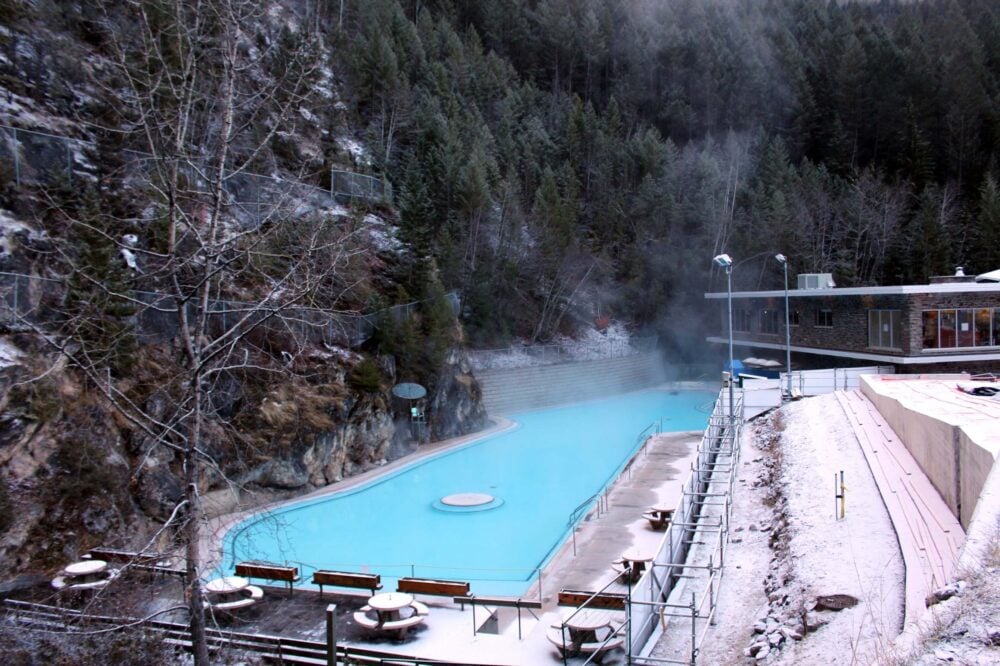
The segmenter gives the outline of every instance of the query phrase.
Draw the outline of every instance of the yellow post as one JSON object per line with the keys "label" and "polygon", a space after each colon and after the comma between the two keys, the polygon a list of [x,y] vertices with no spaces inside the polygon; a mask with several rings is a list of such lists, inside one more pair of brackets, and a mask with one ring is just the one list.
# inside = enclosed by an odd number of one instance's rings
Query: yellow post
{"label": "yellow post", "polygon": [[845,516],[846,492],[846,486],[844,483],[844,473],[842,470],[840,473],[840,491],[841,509],[840,516],[842,520]]}

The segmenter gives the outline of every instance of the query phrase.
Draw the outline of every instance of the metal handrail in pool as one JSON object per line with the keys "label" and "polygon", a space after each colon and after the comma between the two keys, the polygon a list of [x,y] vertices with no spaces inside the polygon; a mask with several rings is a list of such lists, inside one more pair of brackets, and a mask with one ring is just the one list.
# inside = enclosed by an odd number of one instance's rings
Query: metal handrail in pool
{"label": "metal handrail in pool", "polygon": [[569,515],[567,525],[571,530],[573,538],[573,552],[575,557],[577,553],[575,525],[586,513],[595,500],[601,499],[598,505],[598,517],[607,500],[606,491],[620,479],[625,470],[629,469],[634,459],[639,452],[645,450],[645,444],[651,436],[660,432],[662,428],[662,418],[653,422],[639,433],[636,438],[636,444],[631,455],[622,466],[617,469],[599,490],[576,507]]}

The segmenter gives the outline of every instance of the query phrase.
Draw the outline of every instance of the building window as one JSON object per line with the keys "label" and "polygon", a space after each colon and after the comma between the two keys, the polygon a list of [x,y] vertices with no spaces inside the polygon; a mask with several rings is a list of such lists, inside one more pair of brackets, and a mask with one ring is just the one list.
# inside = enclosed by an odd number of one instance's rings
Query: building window
{"label": "building window", "polygon": [[829,328],[833,327],[833,310],[816,310],[815,327],[825,327]]}
{"label": "building window", "polygon": [[752,316],[752,311],[748,309],[744,309],[740,308],[733,311],[733,331],[747,332],[751,332]]}
{"label": "building window", "polygon": [[760,311],[760,332],[764,334],[778,334],[779,330],[779,313],[777,310],[769,309],[765,309]]}
{"label": "building window", "polygon": [[800,325],[800,314],[799,310],[790,310],[789,315],[789,326],[796,327]]}
{"label": "building window", "polygon": [[975,346],[992,346],[997,344],[995,329],[991,329],[992,320],[994,318],[989,308],[975,309]]}
{"label": "building window", "polygon": [[928,349],[939,348],[938,319],[938,313],[935,309],[934,311],[926,311],[922,313],[923,329],[923,348]]}
{"label": "building window", "polygon": [[873,348],[896,349],[901,349],[902,328],[901,323],[901,312],[897,310],[870,310],[868,314],[869,320],[869,347]]}
{"label": "building window", "polygon": [[993,346],[1000,346],[1000,308],[926,310],[922,313],[923,335],[923,349],[967,348]]}

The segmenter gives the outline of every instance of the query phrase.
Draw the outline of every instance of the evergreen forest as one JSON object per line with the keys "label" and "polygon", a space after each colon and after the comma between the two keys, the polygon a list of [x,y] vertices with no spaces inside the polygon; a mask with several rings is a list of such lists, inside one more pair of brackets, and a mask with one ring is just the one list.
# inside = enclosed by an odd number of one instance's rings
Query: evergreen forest
{"label": "evergreen forest", "polygon": [[733,288],[780,288],[782,274],[772,254],[787,254],[792,273],[831,272],[839,286],[923,283],[962,264],[968,274],[1000,269],[1000,7],[992,0],[821,2],[812,0],[511,0],[490,3],[453,0],[346,0],[326,9],[325,20],[339,41],[335,66],[346,67],[355,113],[378,170],[394,182],[402,235],[423,259],[409,286],[418,294],[430,271],[464,294],[464,321],[473,346],[503,345],[514,337],[543,341],[591,315],[621,318],[680,350],[696,345],[704,292],[724,288],[710,258],[724,250],[734,256]]}

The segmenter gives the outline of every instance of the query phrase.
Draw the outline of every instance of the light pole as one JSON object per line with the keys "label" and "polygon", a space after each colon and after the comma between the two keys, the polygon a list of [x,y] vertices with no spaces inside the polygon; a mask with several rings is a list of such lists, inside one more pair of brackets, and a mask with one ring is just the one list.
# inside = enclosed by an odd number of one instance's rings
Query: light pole
{"label": "light pole", "polygon": [[728,393],[729,405],[729,430],[731,435],[734,422],[734,391],[733,384],[735,379],[734,374],[732,300],[731,275],[733,262],[731,257],[727,254],[721,254],[714,257],[715,263],[724,268],[727,276],[728,333],[729,355],[729,389]]}
{"label": "light pole", "polygon": [[792,390],[792,382],[790,358],[790,334],[789,311],[788,278],[788,264],[786,256],[780,253],[775,255],[775,259],[783,266],[784,272],[785,322],[786,344],[786,362],[787,398],[790,399]]}

